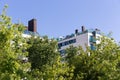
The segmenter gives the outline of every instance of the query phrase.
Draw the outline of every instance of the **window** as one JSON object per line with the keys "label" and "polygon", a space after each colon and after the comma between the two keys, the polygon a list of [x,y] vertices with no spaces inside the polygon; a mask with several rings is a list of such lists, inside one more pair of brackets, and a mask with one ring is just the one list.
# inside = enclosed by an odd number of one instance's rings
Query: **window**
{"label": "window", "polygon": [[76,39],[71,39],[73,40],[66,41],[62,43],[59,43],[58,45],[59,49],[63,46],[65,46],[76,42]]}
{"label": "window", "polygon": [[62,46],[62,43],[59,43],[58,46],[59,50]]}

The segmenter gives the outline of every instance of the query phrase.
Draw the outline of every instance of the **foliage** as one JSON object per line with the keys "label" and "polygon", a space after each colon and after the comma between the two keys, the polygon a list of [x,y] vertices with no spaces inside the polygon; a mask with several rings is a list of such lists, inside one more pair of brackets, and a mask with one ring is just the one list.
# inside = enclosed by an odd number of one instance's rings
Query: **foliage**
{"label": "foliage", "polygon": [[[43,37],[38,37],[34,36],[30,38],[26,39],[22,36],[23,30],[23,25],[21,24],[14,24],[11,22],[11,18],[5,15],[5,11],[7,6],[5,6],[1,15],[0,16],[0,80],[22,80],[20,79],[27,80],[119,80],[120,78],[120,46],[116,44],[113,40],[109,38],[103,37],[100,38],[100,43],[96,45],[96,49],[94,50],[89,49],[89,47],[86,47],[86,50],[83,50],[82,47],[76,47],[70,46],[65,52],[65,57],[61,57],[59,52],[58,49],[57,42],[53,39],[47,39],[49,38],[45,36]],[[29,62],[25,62],[24,58],[28,57]]]}
{"label": "foliage", "polygon": [[[92,50],[88,49],[85,51],[81,49],[83,48],[79,47],[80,48],[71,47],[66,51],[68,55],[67,55],[66,59],[67,58],[69,57],[68,61],[69,64],[74,66],[75,67],[74,70],[74,75],[72,79],[75,80],[119,80],[120,78],[120,66],[118,66],[120,62],[119,63],[120,59],[120,46],[117,45],[114,41],[109,38],[104,37],[102,38],[101,39],[101,43],[95,46],[97,47],[96,50]],[[71,57],[70,58],[69,55],[72,55]],[[77,54],[75,55],[72,54]]]}
{"label": "foliage", "polygon": [[[22,51],[27,49],[27,45],[25,40],[22,36],[23,30],[23,25],[21,24],[17,24],[17,25],[12,23],[11,20],[11,18],[7,16],[6,16],[5,12],[6,8],[6,5],[5,8],[3,10],[2,14],[0,16],[0,80],[17,80],[21,79],[25,77],[24,75],[27,71],[27,69],[28,69],[30,65],[29,63],[24,63],[23,65],[22,58],[26,57],[27,53],[28,52],[24,52]],[[25,66],[27,67],[24,67]]]}
{"label": "foliage", "polygon": [[45,37],[36,37],[36,38],[34,37],[30,39],[28,43],[32,45],[31,46],[28,50],[29,54],[29,61],[31,62],[31,66],[32,74],[31,74],[34,78],[49,80],[47,79],[51,80],[60,79],[63,77],[61,75],[65,73],[67,71],[66,69],[66,65],[60,61],[61,59],[59,52],[57,50],[57,43],[55,40],[51,39],[50,41],[47,37],[48,36],[43,36]]}
{"label": "foliage", "polygon": [[31,63],[31,70],[30,74],[32,75],[33,79],[53,80],[57,79],[58,80],[104,80],[108,79],[113,80],[118,80],[120,77],[120,54],[120,46],[115,43],[114,40],[113,40],[109,38],[103,37],[99,40],[101,41],[100,43],[96,45],[96,50],[92,50],[88,47],[86,47],[86,50],[83,50],[82,47],[75,47],[71,46],[67,49],[66,50],[66,55],[65,59],[62,59],[65,61],[61,61],[61,58],[59,55],[58,51],[56,51],[57,49],[57,44],[54,40],[50,40],[46,37],[41,38],[39,37],[37,38],[32,38],[29,40],[29,44],[31,44],[31,46],[28,50],[29,54],[29,59]]}

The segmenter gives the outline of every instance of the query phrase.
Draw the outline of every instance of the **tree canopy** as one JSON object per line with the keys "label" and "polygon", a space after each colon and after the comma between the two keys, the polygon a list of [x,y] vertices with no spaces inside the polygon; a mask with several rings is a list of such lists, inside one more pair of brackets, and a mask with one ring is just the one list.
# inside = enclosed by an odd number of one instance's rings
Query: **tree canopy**
{"label": "tree canopy", "polygon": [[[32,36],[29,38],[25,38],[22,36],[24,29],[24,25],[22,24],[14,24],[11,22],[11,18],[5,14],[6,6],[5,7],[0,16],[0,80],[119,80],[120,78],[120,46],[116,43],[110,38],[102,37],[101,36],[100,43],[95,45],[95,50],[91,50],[88,45],[84,51],[81,47],[75,47],[71,46],[65,50],[65,57],[60,56],[60,53],[59,53],[57,41],[53,39],[48,39],[48,37],[47,36],[41,37]],[[28,61],[24,60],[28,57]]]}
{"label": "tree canopy", "polygon": [[[118,45],[112,40],[108,38],[102,37],[101,39],[101,43],[97,45],[96,46],[96,50],[90,50],[89,48],[85,51],[80,47],[76,48],[71,46],[71,47],[66,50],[66,51],[68,55],[66,56],[67,60],[67,61],[69,64],[74,66],[75,67],[74,70],[74,75],[72,79],[75,80],[119,80],[120,78],[120,68],[119,64],[120,58],[120,46]],[[73,56],[70,56],[71,55]]]}
{"label": "tree canopy", "polygon": [[6,16],[5,12],[6,8],[6,5],[5,8],[3,10],[2,14],[0,16],[0,79],[3,80],[19,80],[25,77],[26,73],[28,68],[30,68],[30,64],[29,63],[25,63],[23,64],[22,60],[27,56],[27,52],[24,52],[22,51],[27,49],[27,45],[26,40],[22,37],[23,29],[24,28],[22,24],[17,24],[17,25],[12,23],[10,17]]}
{"label": "tree canopy", "polygon": [[[53,39],[48,39],[47,36],[45,36],[41,38],[39,37],[35,38],[33,37],[27,42],[32,46],[28,49],[29,55],[29,60],[31,63],[31,70],[33,71],[34,74],[31,75],[35,78],[36,78],[48,80],[48,79],[52,80],[64,78],[61,76],[66,73],[64,72],[68,71],[66,70],[66,66],[65,64],[61,62],[61,57],[58,51],[57,50],[57,42]],[[35,73],[34,72],[38,71],[36,72],[38,72],[37,74]]]}

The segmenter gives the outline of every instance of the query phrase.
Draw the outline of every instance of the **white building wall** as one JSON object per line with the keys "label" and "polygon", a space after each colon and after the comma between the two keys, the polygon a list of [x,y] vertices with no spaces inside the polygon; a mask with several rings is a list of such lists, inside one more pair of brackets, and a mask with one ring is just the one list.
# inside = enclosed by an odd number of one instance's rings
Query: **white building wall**
{"label": "white building wall", "polygon": [[27,34],[22,34],[22,36],[26,38],[30,38],[32,36]]}
{"label": "white building wall", "polygon": [[[93,42],[90,42],[90,37],[94,35],[93,34],[88,32],[89,33],[84,33],[73,37],[71,38],[66,39],[58,42],[58,44],[61,43],[74,39],[76,39],[76,42],[68,45],[63,46],[58,50],[60,51],[61,50],[65,50],[63,49],[69,48],[69,46],[73,45],[75,47],[81,46],[85,51],[87,46],[91,46],[92,43],[93,45]],[[95,43],[98,44],[100,43],[100,40],[97,40],[102,36],[100,34],[96,34],[96,40],[95,38],[96,42]]]}
{"label": "white building wall", "polygon": [[80,46],[85,50],[86,50],[86,46],[90,45],[87,43],[89,42],[88,33],[83,33],[83,34],[76,36],[76,41],[75,45],[76,47]]}
{"label": "white building wall", "polygon": [[89,42],[88,33],[85,33],[78,35],[68,39],[63,40],[57,43],[62,43],[66,41],[73,40],[71,39],[76,39],[76,42],[75,43],[64,46],[63,46],[58,50],[62,50],[67,48],[71,45],[73,45],[75,47],[81,46],[84,50],[86,50],[86,46],[90,45],[89,44]]}
{"label": "white building wall", "polygon": [[99,34],[96,34],[96,44],[100,44],[100,40],[101,42],[100,38],[103,36]]}

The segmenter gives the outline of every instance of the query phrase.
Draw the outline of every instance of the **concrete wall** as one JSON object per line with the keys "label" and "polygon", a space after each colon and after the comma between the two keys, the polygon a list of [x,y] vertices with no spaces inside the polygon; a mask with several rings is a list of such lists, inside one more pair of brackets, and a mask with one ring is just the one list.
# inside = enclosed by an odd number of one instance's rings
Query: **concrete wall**
{"label": "concrete wall", "polygon": [[76,39],[76,43],[71,44],[64,46],[60,47],[62,48],[58,50],[62,50],[67,48],[71,45],[76,46],[74,47],[82,46],[83,49],[86,50],[86,46],[88,46],[89,38],[88,37],[88,33],[83,33],[85,34],[81,34],[68,39],[66,39],[62,41],[58,42],[59,43],[60,43],[74,39]]}

